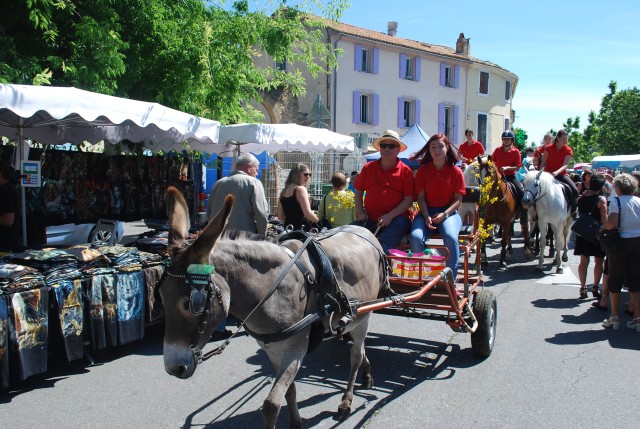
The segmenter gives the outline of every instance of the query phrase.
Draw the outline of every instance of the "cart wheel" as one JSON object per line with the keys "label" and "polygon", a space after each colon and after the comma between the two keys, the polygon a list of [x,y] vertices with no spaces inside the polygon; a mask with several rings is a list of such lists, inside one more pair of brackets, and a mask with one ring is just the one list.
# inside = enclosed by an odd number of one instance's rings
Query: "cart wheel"
{"label": "cart wheel", "polygon": [[497,301],[492,291],[484,290],[477,294],[473,302],[473,311],[478,322],[478,326],[475,332],[471,334],[472,351],[476,356],[483,357],[487,357],[491,354],[495,340],[497,316]]}

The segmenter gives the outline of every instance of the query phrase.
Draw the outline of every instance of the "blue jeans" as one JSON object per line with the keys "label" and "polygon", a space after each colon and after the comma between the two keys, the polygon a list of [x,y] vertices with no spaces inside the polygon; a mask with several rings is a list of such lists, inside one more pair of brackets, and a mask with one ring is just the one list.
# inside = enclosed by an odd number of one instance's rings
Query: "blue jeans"
{"label": "blue jeans", "polygon": [[[421,252],[425,249],[425,243],[436,230],[442,236],[445,247],[449,250],[449,255],[445,264],[453,271],[454,279],[457,274],[460,253],[458,240],[458,236],[462,226],[462,220],[457,211],[436,226],[438,228],[434,230],[427,228],[424,217],[421,213],[417,215],[413,222],[411,227],[410,244],[411,251],[416,253]],[[429,215],[433,218],[438,214],[444,212],[446,208],[428,208]]]}
{"label": "blue jeans", "polygon": [[[385,254],[387,254],[390,249],[398,248],[403,238],[409,231],[411,224],[410,220],[401,215],[394,218],[388,226],[380,229],[377,235],[377,238],[381,245]],[[375,234],[377,227],[377,223],[368,219],[363,225],[359,220],[351,224],[356,225],[363,226]]]}

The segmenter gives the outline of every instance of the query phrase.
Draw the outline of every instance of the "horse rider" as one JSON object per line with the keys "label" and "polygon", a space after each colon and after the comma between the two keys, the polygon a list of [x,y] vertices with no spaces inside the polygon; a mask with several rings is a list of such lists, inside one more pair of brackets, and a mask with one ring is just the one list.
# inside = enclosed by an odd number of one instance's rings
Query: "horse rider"
{"label": "horse rider", "polygon": [[[516,207],[520,206],[524,191],[521,183],[518,178],[516,173],[522,166],[522,160],[520,151],[514,147],[515,135],[510,129],[502,133],[502,146],[495,149],[492,155],[492,160],[506,181],[511,183],[515,192],[515,196]],[[519,213],[518,209],[515,213]]]}
{"label": "horse rider", "polygon": [[465,134],[466,141],[459,145],[458,154],[462,163],[462,170],[466,169],[466,166],[472,163],[476,157],[485,153],[483,145],[478,141],[474,139],[474,132],[470,129],[466,129]]}
{"label": "horse rider", "polygon": [[541,145],[534,151],[533,158],[533,165],[536,170],[540,171],[541,169],[543,153],[544,153],[544,148],[548,145],[552,144],[553,140],[553,135],[547,132],[544,137]]}
{"label": "horse rider", "polygon": [[569,203],[571,216],[574,220],[578,218],[577,206],[578,190],[576,186],[571,179],[567,170],[573,156],[572,148],[567,144],[568,140],[568,132],[564,130],[559,130],[552,144],[545,146],[542,161],[542,167],[543,171],[549,172],[559,181],[567,186],[570,190],[571,194]]}

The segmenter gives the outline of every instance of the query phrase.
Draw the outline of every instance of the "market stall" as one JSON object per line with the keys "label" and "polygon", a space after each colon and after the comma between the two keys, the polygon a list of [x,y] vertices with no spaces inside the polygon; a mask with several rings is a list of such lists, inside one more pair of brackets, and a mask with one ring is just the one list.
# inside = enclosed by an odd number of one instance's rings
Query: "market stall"
{"label": "market stall", "polygon": [[603,170],[614,171],[633,171],[640,170],[640,154],[636,154],[632,155],[624,155],[602,156],[594,157],[591,164],[591,168],[599,171]]}

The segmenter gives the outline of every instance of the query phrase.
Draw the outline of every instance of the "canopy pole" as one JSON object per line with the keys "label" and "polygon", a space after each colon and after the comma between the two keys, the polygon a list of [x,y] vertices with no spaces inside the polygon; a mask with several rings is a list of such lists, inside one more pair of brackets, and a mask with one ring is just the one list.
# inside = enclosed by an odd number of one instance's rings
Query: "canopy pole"
{"label": "canopy pole", "polygon": [[[26,212],[26,191],[21,177],[21,185],[22,219],[22,241],[23,247],[27,248],[27,235]],[[21,116],[19,119],[19,138],[17,164],[17,168],[22,176],[22,162],[24,151],[24,130],[23,126],[24,120]]]}

